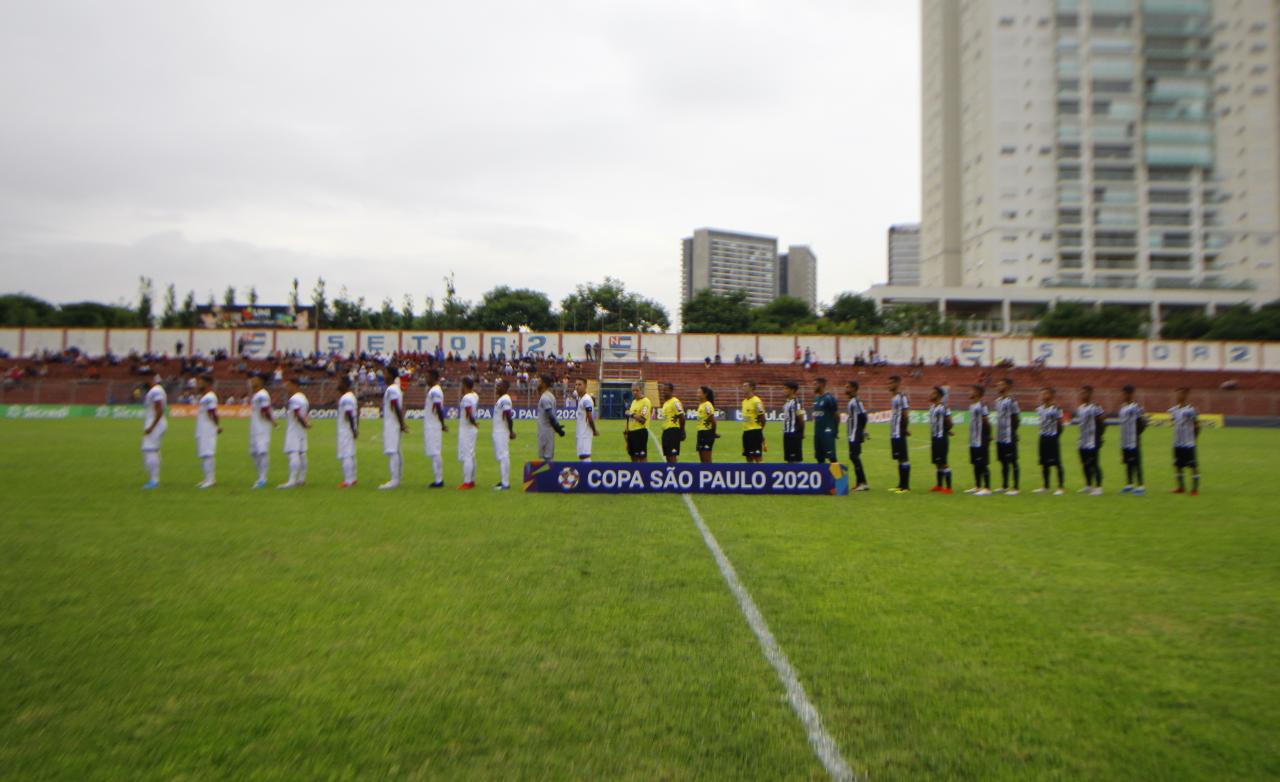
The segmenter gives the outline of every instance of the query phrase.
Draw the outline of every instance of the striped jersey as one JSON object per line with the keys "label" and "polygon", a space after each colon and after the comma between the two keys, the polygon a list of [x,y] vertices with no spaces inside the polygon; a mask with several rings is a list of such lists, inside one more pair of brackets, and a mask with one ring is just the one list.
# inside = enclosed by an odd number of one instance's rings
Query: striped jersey
{"label": "striped jersey", "polygon": [[1105,413],[1098,404],[1090,402],[1079,406],[1075,413],[1075,422],[1080,429],[1078,448],[1083,449],[1097,449],[1100,445],[1101,427]]}
{"label": "striped jersey", "polygon": [[1013,441],[1015,420],[1020,414],[1020,409],[1014,397],[1010,396],[998,397],[995,404],[996,418],[996,442],[1001,443],[1009,443]]}
{"label": "striped jersey", "polygon": [[969,445],[973,448],[983,447],[987,440],[987,433],[985,429],[988,424],[985,418],[990,413],[986,403],[979,401],[972,404],[969,409],[970,421],[970,434]]}
{"label": "striped jersey", "polygon": [[1169,410],[1174,428],[1173,444],[1175,448],[1183,448],[1196,447],[1196,425],[1198,414],[1196,408],[1188,404],[1173,407]]}
{"label": "striped jersey", "polygon": [[1055,404],[1042,405],[1037,408],[1037,412],[1039,417],[1040,433],[1041,437],[1055,437],[1060,434],[1062,417],[1062,410]]}
{"label": "striped jersey", "polygon": [[1139,428],[1140,422],[1144,415],[1144,409],[1136,402],[1130,402],[1120,407],[1119,416],[1120,436],[1122,449],[1130,450],[1139,448],[1140,432]]}
{"label": "striped jersey", "polygon": [[946,438],[946,420],[950,412],[944,403],[938,403],[931,406],[929,410],[929,421],[931,437],[935,439]]}
{"label": "striped jersey", "polygon": [[793,434],[798,432],[799,423],[802,419],[802,404],[799,398],[797,397],[786,400],[782,412],[782,425],[784,434]]}
{"label": "striped jersey", "polygon": [[892,397],[891,405],[890,426],[891,438],[897,439],[902,437],[905,430],[909,408],[909,401],[905,392],[899,392]]}
{"label": "striped jersey", "polygon": [[866,411],[864,406],[859,398],[855,397],[850,399],[847,405],[847,419],[846,423],[847,437],[849,442],[861,442],[863,433],[860,427],[859,421],[861,416],[865,415]]}

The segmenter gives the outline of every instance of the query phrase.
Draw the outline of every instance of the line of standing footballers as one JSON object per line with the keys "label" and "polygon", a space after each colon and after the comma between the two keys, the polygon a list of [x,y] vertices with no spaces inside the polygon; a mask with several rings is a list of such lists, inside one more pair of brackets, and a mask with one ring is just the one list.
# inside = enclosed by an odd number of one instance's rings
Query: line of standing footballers
{"label": "line of standing footballers", "polygon": [[[1019,431],[1022,413],[1013,394],[1013,381],[1000,379],[993,408],[985,402],[986,389],[978,384],[968,387],[968,448],[975,484],[964,492],[984,497],[998,492],[1013,496],[1020,493]],[[1103,471],[1100,458],[1107,414],[1093,399],[1093,387],[1086,385],[1079,390],[1079,403],[1070,421],[1079,428],[1078,451],[1085,482],[1078,492],[1097,496],[1103,494]],[[1034,493],[1065,494],[1065,475],[1060,442],[1066,418],[1052,387],[1040,388],[1038,457],[1043,483]],[[1186,476],[1190,474],[1190,495],[1198,495],[1200,479],[1196,447],[1200,430],[1197,410],[1188,402],[1189,388],[1178,388],[1175,406],[1169,410],[1174,433],[1173,460],[1177,493],[1188,492]],[[1141,440],[1149,419],[1136,399],[1133,385],[1122,388],[1123,402],[1117,414],[1126,483],[1120,493],[1145,495]],[[937,479],[930,492],[953,494],[950,442],[955,433],[946,390],[937,386],[931,390],[929,411],[930,455]],[[910,403],[896,374],[887,380],[891,399],[889,414],[891,457],[898,463],[899,481],[891,493],[909,493],[911,465],[908,449]],[[827,390],[827,378],[818,377],[813,386],[814,461],[837,462],[836,444],[839,418],[837,397]],[[859,394],[859,382],[847,381],[845,432],[856,484],[853,492],[870,490],[861,458],[869,416]],[[765,449],[766,411],[752,380],[742,383],[742,455],[747,462],[761,463]],[[659,392],[663,425],[661,447],[666,462],[677,462],[686,436],[687,417],[671,383],[660,383]],[[781,413],[784,459],[790,463],[802,462],[807,417],[796,382],[786,382],[786,399]],[[652,406],[639,383],[633,385],[624,434],[632,462],[647,461]],[[702,385],[696,416],[697,435],[696,448],[701,462],[711,463],[718,434],[713,389]],[[994,439],[1002,478],[1000,489],[992,489],[990,446]]]}

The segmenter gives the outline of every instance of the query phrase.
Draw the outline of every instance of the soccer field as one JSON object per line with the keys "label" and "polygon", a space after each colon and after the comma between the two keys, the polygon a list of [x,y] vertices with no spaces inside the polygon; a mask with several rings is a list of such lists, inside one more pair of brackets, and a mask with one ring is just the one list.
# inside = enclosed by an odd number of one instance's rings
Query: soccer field
{"label": "soccer field", "polygon": [[[253,491],[245,421],[228,421],[219,447],[218,487],[202,492],[190,420],[170,422],[160,490],[143,493],[138,421],[0,421],[0,462],[6,485],[0,535],[0,776],[8,779],[823,779],[827,774],[681,497],[495,494],[487,422],[482,433],[478,492],[430,491],[419,421],[406,441],[405,488],[374,492],[387,475],[378,421],[367,421],[360,444],[360,486],[340,491],[332,422],[318,422],[311,436],[310,486],[294,491]],[[824,725],[859,779],[1275,779],[1280,772],[1280,555],[1275,468],[1280,432],[1212,429],[1201,438],[1202,497],[1170,496],[1169,430],[1151,429],[1145,439],[1149,497],[1119,496],[1121,469],[1114,437],[1105,448],[1107,496],[932,496],[926,439],[914,444],[913,495],[888,495],[895,473],[882,427],[873,427],[866,460],[874,492],[846,497],[695,496],[696,505],[796,671]],[[513,484],[535,448],[532,425],[521,422],[513,449]],[[596,457],[622,459],[621,423],[605,422]],[[1024,490],[1039,484],[1033,449],[1024,447]],[[735,460],[738,427],[728,424],[718,459]],[[285,480],[280,432],[273,441],[272,478]],[[445,443],[449,485],[460,476],[451,432]],[[1066,443],[1069,492],[1080,485],[1080,472]],[[966,464],[954,464],[957,490],[971,484]]]}

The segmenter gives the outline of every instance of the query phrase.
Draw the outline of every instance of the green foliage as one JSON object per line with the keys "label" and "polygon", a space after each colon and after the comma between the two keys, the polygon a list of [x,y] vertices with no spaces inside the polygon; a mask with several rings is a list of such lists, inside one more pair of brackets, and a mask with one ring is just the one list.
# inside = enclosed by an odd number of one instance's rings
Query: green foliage
{"label": "green foliage", "polygon": [[546,294],[530,289],[513,289],[507,286],[499,286],[487,292],[471,313],[470,322],[473,327],[483,329],[515,330],[525,326],[536,331],[551,330],[558,328],[558,321],[552,312],[550,299]]}
{"label": "green foliage", "polygon": [[778,333],[794,331],[798,326],[814,321],[814,314],[806,301],[797,297],[789,296],[779,296],[769,303],[753,309],[751,315],[750,331],[760,333]]}
{"label": "green foliage", "polygon": [[747,331],[751,322],[751,307],[747,301],[745,291],[737,290],[723,294],[717,293],[709,289],[703,289],[682,305],[681,312],[682,329],[686,332],[697,333],[741,333]]}
{"label": "green foliage", "polygon": [[179,313],[177,325],[183,328],[194,328],[198,323],[198,319],[197,308],[194,291],[189,291],[184,299],[181,311]]}
{"label": "green foliage", "polygon": [[312,305],[314,309],[316,328],[328,327],[328,305],[326,293],[326,283],[323,277],[319,277],[313,289],[312,296]]}
{"label": "green foliage", "polygon": [[174,284],[170,283],[166,289],[164,301],[164,308],[160,323],[161,328],[170,328],[178,326],[179,315],[177,307],[176,290]]}
{"label": "green foliage", "polygon": [[665,331],[670,327],[669,317],[665,309],[658,303],[628,291],[620,280],[607,277],[602,283],[579,285],[574,293],[564,298],[561,303],[561,311],[565,327],[578,330]]}
{"label": "green foliage", "polygon": [[1049,337],[1083,337],[1132,339],[1146,336],[1146,315],[1130,309],[1105,307],[1100,310],[1078,302],[1060,302],[1041,318],[1034,331],[1036,336]]}
{"label": "green foliage", "polygon": [[60,305],[57,319],[58,325],[66,327],[95,328],[123,328],[140,326],[138,313],[131,308],[88,301]]}
{"label": "green foliage", "polygon": [[882,313],[882,332],[886,334],[910,334],[926,336],[943,336],[960,335],[965,333],[963,322],[954,319],[943,317],[935,307],[923,305],[898,305],[884,309]]}
{"label": "green foliage", "polygon": [[1265,307],[1255,311],[1247,305],[1239,305],[1221,310],[1211,319],[1210,327],[1204,338],[1216,340],[1280,340],[1280,310],[1273,306]]}
{"label": "green foliage", "polygon": [[823,318],[834,328],[840,323],[841,333],[857,333],[870,334],[879,333],[883,327],[883,318],[872,299],[846,292],[839,295],[823,312]]}
{"label": "green foliage", "polygon": [[43,326],[56,325],[57,309],[54,305],[41,299],[24,294],[0,295],[0,325],[9,326]]}
{"label": "green foliage", "polygon": [[1163,322],[1160,332],[1161,338],[1183,340],[1204,339],[1212,327],[1212,320],[1202,312],[1184,312],[1172,315]]}
{"label": "green foliage", "polygon": [[136,312],[135,324],[144,327],[151,327],[153,323],[153,305],[154,289],[152,279],[147,277],[139,277],[139,297]]}

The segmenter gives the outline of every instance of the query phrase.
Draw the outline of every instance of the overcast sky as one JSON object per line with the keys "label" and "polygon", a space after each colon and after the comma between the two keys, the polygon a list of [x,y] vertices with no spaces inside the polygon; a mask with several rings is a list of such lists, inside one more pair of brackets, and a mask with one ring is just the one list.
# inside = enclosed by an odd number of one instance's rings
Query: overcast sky
{"label": "overcast sky", "polygon": [[613,275],[678,315],[680,239],[696,227],[711,226],[777,235],[781,244],[811,244],[819,258],[819,299],[884,280],[886,227],[919,218],[919,3],[836,0],[684,0],[443,3],[438,0],[324,1],[41,0],[0,3],[0,286],[56,300],[133,300],[139,274],[220,300],[224,286],[257,287],[262,303],[283,303],[293,276],[309,291],[317,275],[366,299],[442,296],[444,275],[455,272],[461,296],[473,300],[497,284],[539,288],[557,300],[579,283]]}

